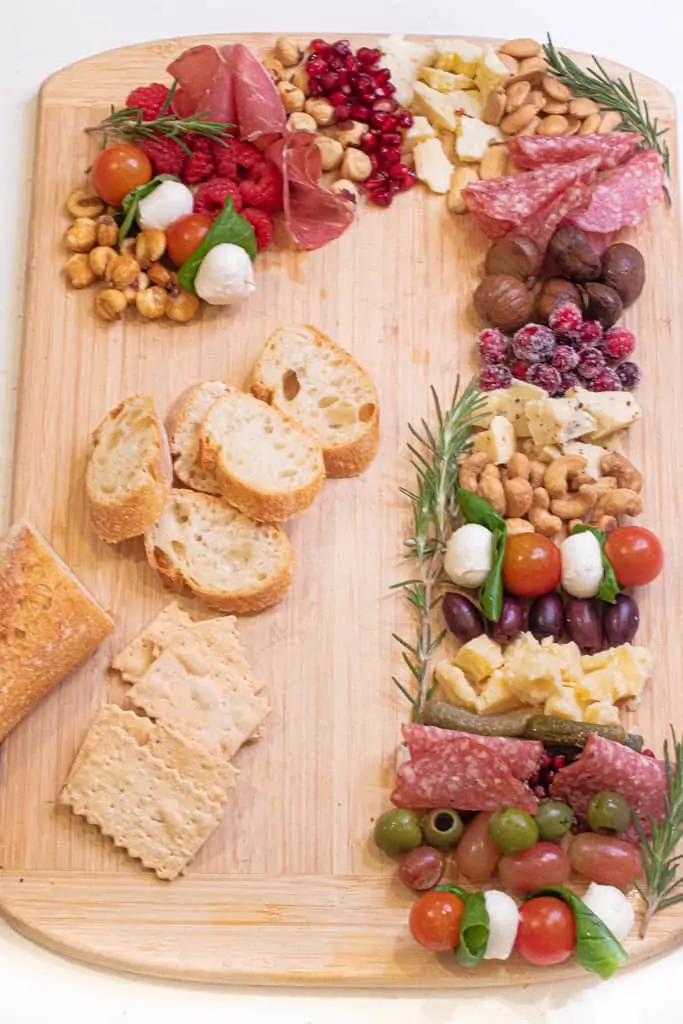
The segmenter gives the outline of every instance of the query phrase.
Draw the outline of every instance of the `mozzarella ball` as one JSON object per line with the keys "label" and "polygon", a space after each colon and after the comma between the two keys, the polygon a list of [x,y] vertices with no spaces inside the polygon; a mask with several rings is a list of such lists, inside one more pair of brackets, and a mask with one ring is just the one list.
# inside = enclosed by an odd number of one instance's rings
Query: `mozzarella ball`
{"label": "mozzarella ball", "polygon": [[603,575],[602,555],[599,542],[592,532],[587,531],[576,534],[572,534],[561,543],[562,574],[561,579],[562,588],[570,595],[577,598],[590,598],[596,595],[601,583]]}
{"label": "mozzarella ball", "polygon": [[196,293],[210,305],[227,305],[245,298],[255,291],[255,286],[252,261],[246,251],[240,246],[230,243],[222,243],[213,247],[204,258],[194,281]]}
{"label": "mozzarella ball", "polygon": [[582,900],[596,916],[601,919],[619,942],[623,941],[627,937],[633,926],[635,919],[635,912],[630,902],[621,890],[613,886],[599,884],[592,882]]}
{"label": "mozzarella ball", "polygon": [[138,219],[142,228],[156,228],[164,231],[177,220],[193,211],[193,195],[189,188],[180,182],[170,181],[163,181],[147,196],[139,201]]}
{"label": "mozzarella ball", "polygon": [[470,523],[462,526],[455,531],[448,540],[444,562],[445,572],[455,584],[468,588],[477,588],[483,584],[492,568],[493,558],[493,533],[479,524]]}
{"label": "mozzarella ball", "polygon": [[517,934],[519,919],[519,912],[517,904],[513,898],[507,893],[495,890],[484,891],[485,908],[488,914],[490,933],[483,959],[488,960],[492,959],[507,960],[511,954]]}

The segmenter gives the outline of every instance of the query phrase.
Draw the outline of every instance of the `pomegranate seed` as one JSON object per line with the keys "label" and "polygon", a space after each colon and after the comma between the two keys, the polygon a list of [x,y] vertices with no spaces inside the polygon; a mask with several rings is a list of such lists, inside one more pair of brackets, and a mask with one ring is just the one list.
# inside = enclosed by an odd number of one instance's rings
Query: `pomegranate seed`
{"label": "pomegranate seed", "polygon": [[327,98],[331,104],[335,107],[342,105],[346,103],[347,99],[346,95],[340,90],[335,90],[330,92]]}
{"label": "pomegranate seed", "polygon": [[328,72],[322,76],[321,83],[326,90],[331,91],[337,87],[339,83],[339,75],[335,72]]}
{"label": "pomegranate seed", "polygon": [[358,102],[350,103],[349,110],[350,108],[350,116],[355,120],[367,122],[370,117],[370,111],[368,107],[363,104]]}
{"label": "pomegranate seed", "polygon": [[399,126],[404,129],[409,129],[413,124],[414,120],[413,116],[411,112],[406,110],[402,110],[399,115],[398,122]]}
{"label": "pomegranate seed", "polygon": [[309,48],[312,53],[318,53],[327,49],[329,45],[326,41],[320,38],[316,38],[309,44]]}
{"label": "pomegranate seed", "polygon": [[541,769],[549,768],[552,764],[552,758],[547,753],[543,753],[541,760]]}
{"label": "pomegranate seed", "polygon": [[390,82],[386,84],[380,84],[375,86],[375,93],[378,98],[388,98],[393,96],[396,91],[396,87]]}
{"label": "pomegranate seed", "polygon": [[373,77],[375,82],[379,85],[386,85],[390,81],[391,77],[391,73],[390,69],[386,68],[381,68],[374,72]]}
{"label": "pomegranate seed", "polygon": [[400,151],[394,147],[383,145],[379,149],[379,159],[382,164],[393,165],[400,163]]}
{"label": "pomegranate seed", "polygon": [[350,80],[351,76],[350,72],[345,69],[337,72],[338,83],[340,87],[350,87]]}
{"label": "pomegranate seed", "polygon": [[377,132],[369,131],[362,136],[360,143],[360,148],[367,153],[372,153],[377,149],[380,143],[381,137]]}
{"label": "pomegranate seed", "polygon": [[366,188],[371,192],[380,189],[386,188],[388,184],[388,180],[386,174],[382,171],[378,171],[367,179],[365,183]]}
{"label": "pomegranate seed", "polygon": [[373,103],[372,110],[376,113],[393,113],[397,107],[396,101],[391,98],[382,98],[377,100]]}
{"label": "pomegranate seed", "polygon": [[356,75],[355,86],[359,91],[368,90],[374,90],[375,84],[371,76],[363,72]]}
{"label": "pomegranate seed", "polygon": [[556,755],[553,759],[553,767],[558,770],[564,767],[566,763],[566,757],[563,755]]}
{"label": "pomegranate seed", "polygon": [[537,785],[533,787],[533,793],[537,798],[542,799],[547,796],[545,788],[541,785]]}
{"label": "pomegranate seed", "polygon": [[395,132],[398,126],[398,120],[396,115],[382,112],[378,112],[371,115],[370,122],[373,126],[385,132]]}
{"label": "pomegranate seed", "polygon": [[378,62],[381,56],[380,50],[375,48],[360,47],[356,54],[357,59],[363,66],[373,66]]}
{"label": "pomegranate seed", "polygon": [[399,162],[392,164],[388,164],[385,169],[391,180],[399,183],[399,187],[404,175],[409,169],[404,165]]}
{"label": "pomegranate seed", "polygon": [[339,40],[333,44],[333,48],[335,52],[342,56],[346,56],[351,53],[351,49],[350,44],[348,40]]}
{"label": "pomegranate seed", "polygon": [[379,163],[378,158],[376,154],[372,152],[368,154],[370,161],[372,170],[372,174],[374,174],[378,171]]}
{"label": "pomegranate seed", "polygon": [[320,77],[328,72],[328,64],[314,53],[308,59],[306,65],[306,69],[310,77],[316,78]]}
{"label": "pomegranate seed", "polygon": [[417,176],[414,170],[406,168],[399,184],[400,190],[403,191],[407,191],[415,185],[417,181]]}
{"label": "pomegranate seed", "polygon": [[352,55],[348,55],[344,60],[344,66],[347,71],[353,72],[357,71],[359,66],[357,60]]}
{"label": "pomegranate seed", "polygon": [[655,756],[654,752],[649,748],[646,748],[641,751],[642,755],[647,757],[654,758]]}
{"label": "pomegranate seed", "polygon": [[343,103],[335,106],[335,117],[337,121],[343,121],[348,120],[351,116],[351,108],[347,103]]}
{"label": "pomegranate seed", "polygon": [[371,202],[375,205],[382,207],[386,207],[390,206],[393,200],[393,195],[391,191],[385,188],[383,189],[376,189],[372,191],[369,191],[369,197]]}
{"label": "pomegranate seed", "polygon": [[327,65],[329,69],[335,72],[339,72],[345,68],[345,59],[333,52],[327,59]]}
{"label": "pomegranate seed", "polygon": [[318,97],[324,95],[324,89],[320,81],[315,78],[311,78],[309,82],[309,94],[313,97]]}

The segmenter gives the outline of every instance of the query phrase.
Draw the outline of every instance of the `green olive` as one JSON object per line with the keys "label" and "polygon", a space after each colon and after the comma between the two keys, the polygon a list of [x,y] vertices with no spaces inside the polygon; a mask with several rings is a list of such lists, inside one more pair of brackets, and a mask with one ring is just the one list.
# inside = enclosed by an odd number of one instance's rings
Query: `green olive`
{"label": "green olive", "polygon": [[393,855],[408,852],[422,844],[422,832],[418,814],[414,811],[402,808],[398,808],[389,811],[382,815],[376,822],[374,832],[374,839],[377,846],[386,853]]}
{"label": "green olive", "polygon": [[422,820],[422,826],[425,842],[429,845],[439,849],[446,850],[454,848],[461,839],[464,829],[464,825],[457,811],[450,809],[436,809],[429,812]]}
{"label": "green olive", "polygon": [[566,835],[574,821],[573,811],[566,803],[550,799],[543,799],[539,802],[535,819],[540,839],[545,841],[558,842]]}
{"label": "green olive", "polygon": [[529,814],[516,808],[509,807],[496,811],[492,816],[489,822],[489,832],[495,844],[502,853],[509,855],[520,853],[534,845],[538,840],[539,832],[534,818]]}
{"label": "green olive", "polygon": [[631,818],[630,808],[626,800],[620,795],[614,792],[602,791],[592,796],[587,809],[587,818],[589,826],[593,832],[608,835],[615,835],[625,830],[629,825]]}

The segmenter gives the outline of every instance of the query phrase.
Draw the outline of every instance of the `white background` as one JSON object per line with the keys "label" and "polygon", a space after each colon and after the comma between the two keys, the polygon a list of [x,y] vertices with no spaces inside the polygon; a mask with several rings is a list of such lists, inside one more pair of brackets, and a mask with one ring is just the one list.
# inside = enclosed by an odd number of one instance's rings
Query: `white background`
{"label": "white background", "polygon": [[[341,35],[353,31],[406,32],[541,38],[549,30],[557,44],[609,57],[661,80],[681,99],[683,95],[683,6],[675,0],[563,0],[544,5],[535,0],[356,0],[324,6],[305,0],[286,5],[276,0],[242,4],[221,0],[18,0],[4,5],[2,19],[3,44],[0,65],[0,283],[0,529],[7,525],[9,473],[16,391],[26,230],[28,222],[36,94],[42,80],[61,67],[105,49],[169,36],[242,31]],[[662,1024],[680,1024],[683,1020],[683,951],[604,983],[586,982],[475,994],[370,996],[358,994],[258,991],[245,992],[148,982],[96,972],[58,958],[19,938],[0,920],[0,1023],[46,1022],[147,1024],[277,1018],[279,1024],[361,1024],[390,1016],[393,1024],[496,1020],[497,1024],[565,1024],[610,1019],[626,1024],[652,1020]]]}

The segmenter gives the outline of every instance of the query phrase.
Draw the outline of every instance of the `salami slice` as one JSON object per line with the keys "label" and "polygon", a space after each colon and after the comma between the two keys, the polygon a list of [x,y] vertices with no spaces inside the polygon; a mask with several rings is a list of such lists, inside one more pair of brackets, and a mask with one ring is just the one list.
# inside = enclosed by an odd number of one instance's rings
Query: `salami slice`
{"label": "salami slice", "polygon": [[592,155],[579,160],[524,173],[495,179],[474,182],[465,188],[462,194],[467,208],[475,217],[486,234],[493,238],[499,238],[514,230],[555,199],[572,185],[591,182],[600,163],[599,155]]}
{"label": "salami slice", "polygon": [[403,727],[403,736],[409,752],[409,759],[398,768],[396,784],[391,799],[396,806],[423,809],[445,806],[468,811],[493,811],[506,806],[513,806],[534,813],[538,802],[525,783],[538,769],[543,751],[541,742],[493,737],[484,737],[422,725],[412,725]]}
{"label": "salami slice", "polygon": [[[585,824],[589,800],[599,791],[609,791],[619,793],[639,817],[646,833],[648,829],[647,818],[661,820],[665,811],[666,775],[663,763],[653,758],[645,756],[623,745],[610,741],[593,732],[589,737],[581,755],[575,762],[557,772],[550,786],[551,797],[567,802],[572,808],[580,823]],[[639,838],[633,824],[618,838],[637,843]]]}
{"label": "salami slice", "polygon": [[610,133],[552,137],[539,135],[531,136],[514,136],[508,142],[509,153],[514,162],[520,167],[531,169],[574,161],[589,156],[600,155],[600,169],[608,169],[615,168],[634,154],[642,139],[640,133],[615,131]]}
{"label": "salami slice", "polygon": [[547,248],[553,235],[561,223],[569,213],[574,213],[586,208],[590,200],[591,194],[590,186],[579,183],[568,188],[547,205],[543,207],[525,221],[515,230],[514,234],[530,238],[535,242],[541,255],[545,254]]}
{"label": "salami slice", "polygon": [[625,164],[605,174],[593,190],[590,204],[584,212],[569,217],[567,222],[586,231],[605,233],[617,231],[624,227],[637,225],[645,219],[651,209],[661,203],[664,196],[664,176],[659,155],[654,150],[644,150],[638,152]]}

